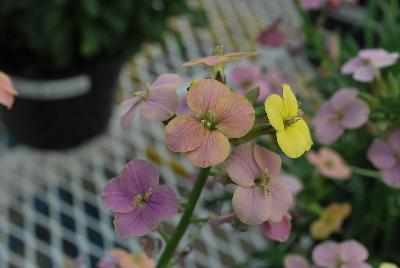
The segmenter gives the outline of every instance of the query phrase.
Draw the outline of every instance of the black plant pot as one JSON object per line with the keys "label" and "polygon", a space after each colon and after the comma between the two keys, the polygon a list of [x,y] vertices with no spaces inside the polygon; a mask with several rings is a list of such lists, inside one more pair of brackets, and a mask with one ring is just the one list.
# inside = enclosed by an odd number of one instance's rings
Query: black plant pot
{"label": "black plant pot", "polygon": [[9,73],[13,79],[15,87],[21,94],[16,98],[13,108],[9,111],[2,109],[1,116],[9,132],[16,142],[44,149],[65,149],[73,147],[87,141],[106,130],[111,115],[116,86],[122,64],[114,62],[115,63],[97,63],[83,71],[55,78],[47,79],[43,78],[37,79],[22,79]]}

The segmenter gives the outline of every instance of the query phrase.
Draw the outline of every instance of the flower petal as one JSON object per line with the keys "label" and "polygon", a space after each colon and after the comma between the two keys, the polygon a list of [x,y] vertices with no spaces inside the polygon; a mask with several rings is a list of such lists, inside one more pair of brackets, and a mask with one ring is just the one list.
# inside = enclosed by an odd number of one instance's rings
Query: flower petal
{"label": "flower petal", "polygon": [[170,89],[175,90],[183,81],[181,77],[179,75],[175,74],[162,74],[152,83],[150,87],[150,91],[157,89],[163,88],[166,89]]}
{"label": "flower petal", "polygon": [[298,103],[296,98],[293,92],[288,84],[284,84],[283,87],[283,100],[286,112],[286,118],[290,117],[294,117],[298,115]]}
{"label": "flower petal", "polygon": [[178,107],[179,103],[179,98],[177,94],[175,89],[167,88],[160,86],[149,91],[148,99],[144,103],[140,111],[141,116],[149,120],[156,120],[163,121],[168,119],[172,117],[175,113]]}
{"label": "flower petal", "polygon": [[187,153],[188,158],[195,166],[203,168],[216,165],[224,161],[229,155],[230,149],[230,145],[228,139],[221,133],[217,131],[208,131],[204,139],[203,144],[196,149]]}
{"label": "flower petal", "polygon": [[135,96],[132,98],[124,101],[121,106],[125,107],[129,107],[129,110],[122,116],[121,120],[121,124],[123,128],[127,128],[132,120],[135,114],[140,107],[143,102],[141,97],[137,96]]}
{"label": "flower petal", "polygon": [[219,55],[215,55],[211,56],[208,56],[203,58],[199,58],[188,61],[182,64],[182,66],[186,67],[196,65],[201,63],[206,65],[211,66],[215,65],[219,63],[225,62],[229,60],[229,58],[224,55],[223,56]]}
{"label": "flower petal", "polygon": [[121,190],[121,177],[116,177],[107,182],[107,183],[103,190],[102,189],[101,197],[103,205],[107,208],[117,212],[124,213],[131,211],[136,207],[133,203],[133,197],[125,192]]}
{"label": "flower petal", "polygon": [[347,263],[343,264],[340,268],[371,268],[371,265],[367,264],[369,263],[362,262],[360,263]]}
{"label": "flower petal", "polygon": [[248,133],[251,129],[254,123],[255,117],[255,111],[253,107],[249,101],[242,96],[237,93],[228,93],[221,97],[213,110],[215,114],[218,126],[218,130],[229,138],[239,138],[243,136]]}
{"label": "flower petal", "polygon": [[382,180],[388,185],[394,188],[400,188],[400,163],[399,163],[392,168],[383,170],[382,169],[381,175],[382,173]]}
{"label": "flower petal", "polygon": [[286,241],[289,237],[291,229],[291,220],[289,215],[287,215],[283,217],[281,221],[277,222],[269,221],[271,220],[264,222],[261,226],[261,230],[264,235],[273,240],[277,241],[282,242]]}
{"label": "flower petal", "polygon": [[278,177],[280,173],[281,167],[281,159],[279,155],[256,144],[254,144],[254,158],[256,162],[259,169],[264,172],[266,171],[269,176],[274,177]]}
{"label": "flower petal", "polygon": [[352,88],[343,88],[338,91],[330,98],[329,102],[330,106],[334,111],[342,113],[342,109],[349,105],[357,98],[358,92],[356,89]]}
{"label": "flower petal", "polygon": [[345,262],[350,262],[348,263],[355,262],[353,263],[361,262],[365,261],[368,257],[368,251],[364,245],[355,240],[349,240],[342,242],[339,246],[339,252],[341,260]]}
{"label": "flower petal", "polygon": [[234,211],[238,218],[244,223],[251,225],[257,225],[262,223],[269,219],[272,212],[272,205],[271,198],[263,188],[259,187],[239,187],[234,191],[232,202]]}
{"label": "flower petal", "polygon": [[251,51],[247,51],[245,52],[236,52],[224,54],[224,56],[230,59],[236,59],[248,57],[254,56],[258,55],[258,52]]}
{"label": "flower petal", "polygon": [[286,256],[284,260],[284,268],[311,268],[311,267],[308,261],[303,256],[295,254],[290,254]]}
{"label": "flower petal", "polygon": [[138,195],[141,195],[148,191],[149,189],[157,186],[159,182],[159,176],[158,172],[153,165],[146,161],[142,160],[131,160],[124,168],[120,177],[121,178],[120,185],[121,190],[127,195],[131,196],[133,198]]}
{"label": "flower petal", "polygon": [[281,221],[284,216],[288,211],[289,207],[291,206],[293,199],[292,200],[292,195],[287,185],[281,179],[277,178],[271,178],[270,184],[272,204],[272,210],[270,220],[276,222],[277,222]]}
{"label": "flower petal", "polygon": [[314,249],[312,253],[312,257],[314,262],[319,266],[326,267],[336,267],[339,251],[339,247],[338,243],[331,241],[326,241],[317,245]]}
{"label": "flower petal", "polygon": [[232,181],[239,185],[244,187],[248,187],[252,186],[256,177],[260,175],[260,171],[256,164],[254,157],[253,148],[253,144],[249,143],[245,144],[239,146],[234,149],[227,160],[225,169]]}
{"label": "flower petal", "polygon": [[216,80],[210,79],[206,79],[195,83],[189,90],[187,97],[188,106],[196,113],[200,114],[202,113],[206,113],[215,107],[221,96],[231,92],[228,87],[224,84]]}
{"label": "flower petal", "polygon": [[169,122],[165,128],[165,137],[166,143],[169,149],[175,152],[186,152],[191,151],[199,147],[203,142],[208,131],[193,115],[180,115],[175,118]]}
{"label": "flower petal", "polygon": [[362,66],[360,67],[354,72],[353,77],[355,80],[363,82],[368,82],[372,81],[374,77],[377,70],[372,66],[370,65],[366,66]]}
{"label": "flower petal", "polygon": [[321,143],[325,144],[329,144],[333,142],[341,136],[344,132],[344,128],[341,124],[336,118],[334,114],[334,110],[331,108],[330,103],[324,103],[320,108],[316,116],[315,122],[316,134],[317,138]]}
{"label": "flower petal", "polygon": [[275,94],[272,94],[266,98],[264,105],[265,105],[265,109],[269,122],[274,128],[276,131],[280,131],[284,129],[284,124],[283,122],[287,113],[284,105],[283,100],[279,95]]}
{"label": "flower petal", "polygon": [[168,186],[163,185],[159,186],[152,190],[152,195],[147,203],[144,207],[143,213],[144,221],[147,225],[151,226],[157,224],[162,221],[167,220],[171,218],[178,213],[179,203],[178,205],[177,197],[174,191]]}
{"label": "flower petal", "polygon": [[396,163],[396,156],[394,150],[386,143],[380,139],[374,139],[374,140],[368,151],[367,155],[369,160],[374,164],[374,166],[380,169],[389,169],[394,167]]}
{"label": "flower petal", "polygon": [[354,73],[357,69],[363,65],[363,61],[361,58],[357,57],[351,59],[344,64],[341,69],[342,74],[350,74]]}
{"label": "flower petal", "polygon": [[364,101],[360,99],[357,99],[353,101],[352,100],[351,104],[346,107],[343,112],[344,117],[341,121],[342,125],[347,128],[352,129],[358,128],[360,127],[367,122],[369,116],[370,110],[368,105]]}
{"label": "flower petal", "polygon": [[393,131],[389,134],[388,140],[388,144],[397,152],[400,153],[400,130],[398,129]]}
{"label": "flower petal", "polygon": [[2,90],[2,88],[0,88],[0,104],[1,104],[8,108],[6,109],[11,109],[14,103],[14,96],[9,93],[6,91]]}
{"label": "flower petal", "polygon": [[123,237],[127,237],[134,236],[134,237],[143,236],[151,232],[156,226],[150,226],[146,224],[144,220],[142,208],[138,207],[132,211],[128,213],[116,213],[114,223],[115,228],[118,234]]}
{"label": "flower petal", "polygon": [[288,157],[295,158],[300,157],[303,153],[311,148],[312,142],[309,130],[307,125],[304,120],[300,119],[290,126],[281,131],[277,131],[277,140],[279,145],[282,150]]}
{"label": "flower petal", "polygon": [[13,96],[14,96],[18,94],[14,87],[10,78],[8,75],[0,71],[0,90],[3,91],[4,91]]}

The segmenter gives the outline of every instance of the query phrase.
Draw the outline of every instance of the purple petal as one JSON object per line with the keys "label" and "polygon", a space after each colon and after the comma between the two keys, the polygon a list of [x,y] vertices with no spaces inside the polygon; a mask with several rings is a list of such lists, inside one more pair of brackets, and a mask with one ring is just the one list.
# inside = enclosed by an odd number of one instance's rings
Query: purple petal
{"label": "purple petal", "polygon": [[282,19],[283,18],[279,17],[274,20],[272,24],[260,33],[258,37],[258,41],[262,44],[267,45],[273,47],[278,47],[284,44],[285,42],[285,36],[279,30],[279,26],[282,22]]}
{"label": "purple petal", "polygon": [[289,189],[293,196],[295,196],[303,189],[303,185],[302,181],[298,178],[292,175],[288,174],[281,174],[281,180],[287,184]]}
{"label": "purple petal", "polygon": [[261,230],[264,235],[273,240],[277,241],[282,242],[286,241],[289,237],[291,229],[291,219],[290,215],[285,215],[280,222],[276,222],[268,221],[264,222],[261,226]]}
{"label": "purple petal", "polygon": [[351,129],[359,128],[360,127],[367,122],[369,115],[370,111],[369,107],[364,101],[360,99],[355,99],[351,104],[347,106],[343,112],[344,117],[343,118],[341,122],[344,127]]}
{"label": "purple petal", "polygon": [[229,157],[226,162],[226,171],[233,182],[234,182],[240,186],[246,187],[250,187],[254,183],[254,179],[259,175],[260,175],[260,171],[255,162],[253,148],[253,144],[247,143],[249,144],[244,144],[239,146],[234,149]]}
{"label": "purple petal", "polygon": [[129,107],[128,111],[122,116],[121,120],[121,124],[123,128],[127,128],[132,120],[135,114],[140,107],[143,102],[141,97],[137,96],[134,97],[123,102],[122,105],[124,107]]}
{"label": "purple petal", "polygon": [[108,181],[101,194],[101,198],[104,206],[116,212],[124,213],[134,210],[135,206],[133,203],[133,197],[122,190],[120,186],[121,182],[121,178],[119,176]]}
{"label": "purple petal", "polygon": [[363,61],[361,58],[357,57],[351,59],[344,64],[341,69],[342,74],[350,74],[354,73],[357,69],[363,66]]}
{"label": "purple petal", "polygon": [[353,77],[355,80],[363,82],[368,82],[372,81],[377,71],[373,66],[369,65],[365,65],[360,67],[354,72]]}
{"label": "purple petal", "polygon": [[237,90],[240,90],[245,91],[256,87],[255,83],[259,78],[261,74],[260,70],[258,66],[254,64],[248,64],[248,65],[241,67],[234,67],[231,72],[230,79],[231,83],[236,86]]}
{"label": "purple petal", "polygon": [[398,162],[393,168],[387,169],[381,171],[383,181],[388,185],[394,188],[400,188],[400,162]]}
{"label": "purple petal", "polygon": [[400,153],[400,129],[398,129],[393,131],[389,134],[388,141],[389,145],[397,152]]}
{"label": "purple petal", "polygon": [[260,146],[256,144],[254,144],[254,158],[258,167],[262,172],[266,172],[270,177],[278,177],[280,173],[281,167],[281,159],[279,155]]}
{"label": "purple petal", "polygon": [[284,216],[288,211],[288,210],[292,203],[293,199],[292,200],[292,195],[288,187],[281,179],[277,178],[271,178],[270,180],[270,184],[272,203],[272,211],[270,219],[272,221],[277,222],[281,221]]}
{"label": "purple petal", "polygon": [[152,194],[147,204],[145,204],[143,212],[144,221],[147,225],[151,226],[157,224],[161,221],[167,220],[171,218],[178,213],[179,203],[178,205],[177,197],[174,191],[168,186],[163,185],[159,186],[152,190]]}
{"label": "purple petal", "polygon": [[338,112],[340,112],[346,107],[351,104],[357,98],[357,94],[358,94],[357,90],[352,88],[343,88],[338,91],[330,98],[329,102],[332,109]]}
{"label": "purple petal", "polygon": [[259,187],[239,187],[235,190],[232,201],[234,211],[238,218],[244,223],[251,225],[257,225],[262,223],[269,219],[272,212],[272,199],[263,188]]}
{"label": "purple petal", "polygon": [[295,254],[290,254],[286,256],[284,260],[284,268],[311,268],[310,264],[309,263],[303,256]]}
{"label": "purple petal", "polygon": [[175,74],[162,74],[156,79],[150,87],[150,91],[157,89],[163,88],[164,89],[170,89],[175,90],[183,81],[179,75]]}
{"label": "purple petal", "polygon": [[141,116],[149,120],[156,120],[163,121],[168,119],[174,115],[178,107],[179,103],[179,98],[177,94],[175,89],[159,87],[153,89],[149,91],[148,99],[144,103],[140,111]]}
{"label": "purple petal", "polygon": [[156,226],[150,226],[146,224],[144,220],[143,209],[138,207],[132,211],[128,213],[116,213],[114,223],[115,228],[118,234],[123,237],[127,237],[132,236],[136,237],[139,236],[143,236],[151,232]]}
{"label": "purple petal", "polygon": [[314,262],[318,265],[324,267],[336,267],[339,251],[339,247],[338,243],[331,241],[326,241],[317,245],[314,249],[312,253],[312,257]]}
{"label": "purple petal", "polygon": [[142,160],[132,160],[125,166],[120,177],[121,177],[120,186],[121,190],[127,195],[131,196],[133,200],[133,198],[138,195],[141,195],[145,193],[151,188],[155,188],[159,183],[159,175],[157,170],[149,162]]}
{"label": "purple petal", "polygon": [[340,268],[371,268],[372,266],[367,263],[363,262],[359,263],[347,263],[343,264]]}
{"label": "purple petal", "polygon": [[330,107],[329,103],[324,103],[326,104],[322,105],[316,116],[315,124],[316,130],[316,135],[319,141],[324,144],[329,144],[333,142],[337,139],[343,134],[344,130],[343,126],[335,118],[335,114]]}
{"label": "purple petal", "polygon": [[374,139],[374,140],[371,146],[368,151],[367,155],[369,160],[374,164],[374,166],[380,169],[388,169],[393,168],[396,163],[396,158],[395,153],[391,147],[380,139]]}
{"label": "purple petal", "polygon": [[299,0],[300,5],[305,9],[308,10],[313,10],[320,9],[323,5],[325,2],[325,0]]}
{"label": "purple petal", "polygon": [[359,52],[359,56],[364,59],[370,61],[372,65],[376,68],[381,68],[385,67],[390,66],[396,63],[397,59],[399,58],[399,54],[397,53],[390,53],[383,49],[364,49]]}
{"label": "purple petal", "polygon": [[368,252],[364,245],[355,240],[349,240],[342,242],[339,246],[339,253],[341,260],[342,260],[347,263],[357,263],[365,261],[368,257]]}

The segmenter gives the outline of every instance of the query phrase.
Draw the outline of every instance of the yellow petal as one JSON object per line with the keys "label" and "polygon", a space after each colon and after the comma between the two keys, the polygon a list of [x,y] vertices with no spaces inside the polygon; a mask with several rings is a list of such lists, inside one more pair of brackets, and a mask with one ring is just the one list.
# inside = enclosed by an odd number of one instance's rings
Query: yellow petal
{"label": "yellow petal", "polygon": [[383,262],[385,263],[381,263],[379,267],[380,268],[398,268],[398,266],[396,264],[387,262]]}
{"label": "yellow petal", "polygon": [[292,117],[297,116],[298,112],[298,103],[296,98],[293,92],[288,84],[284,84],[283,87],[283,100],[286,111],[287,112],[286,117]]}
{"label": "yellow petal", "polygon": [[312,143],[308,127],[304,120],[300,119],[292,125],[287,127],[281,131],[277,131],[277,140],[279,145],[281,149],[287,156],[291,158],[295,158],[299,157],[306,151],[310,150]]}
{"label": "yellow petal", "polygon": [[264,106],[265,104],[265,110],[269,121],[276,131],[280,131],[284,129],[284,121],[286,113],[282,98],[279,95],[275,94],[271,94],[265,101]]}

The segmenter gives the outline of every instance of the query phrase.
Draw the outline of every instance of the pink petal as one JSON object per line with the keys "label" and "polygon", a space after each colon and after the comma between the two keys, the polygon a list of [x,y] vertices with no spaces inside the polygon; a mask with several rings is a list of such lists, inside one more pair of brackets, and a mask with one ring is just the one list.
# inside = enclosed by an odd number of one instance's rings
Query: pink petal
{"label": "pink petal", "polygon": [[331,241],[327,241],[319,244],[315,247],[312,253],[312,257],[314,262],[318,265],[324,267],[336,267],[339,251],[339,247],[338,243]]}
{"label": "pink petal", "polygon": [[364,49],[359,52],[359,56],[364,59],[366,60],[370,60],[371,63],[374,67],[379,68],[390,66],[396,63],[397,59],[399,58],[399,54],[397,53],[390,53],[383,49]]}
{"label": "pink petal", "polygon": [[351,74],[356,72],[359,68],[363,66],[363,61],[361,58],[357,57],[351,59],[344,64],[341,69],[342,74]]}
{"label": "pink petal", "polygon": [[371,268],[372,266],[367,263],[363,262],[359,263],[347,263],[343,264],[340,268]]}
{"label": "pink petal", "polygon": [[368,251],[365,247],[365,246],[355,240],[349,240],[342,242],[339,246],[339,251],[340,257],[344,262],[355,263],[361,262],[365,261],[368,257]]}
{"label": "pink petal", "polygon": [[261,226],[261,230],[264,235],[273,240],[277,241],[282,242],[286,241],[289,237],[291,229],[291,220],[289,215],[285,215],[280,222],[276,222],[268,221],[264,222]]}
{"label": "pink petal", "polygon": [[152,89],[149,92],[148,99],[144,103],[140,110],[141,116],[149,120],[156,120],[163,121],[168,119],[172,117],[175,113],[178,107],[179,103],[179,98],[177,94],[175,89],[168,88],[160,87]]}
{"label": "pink petal", "polygon": [[281,167],[281,159],[279,155],[260,146],[256,144],[254,144],[254,158],[259,169],[264,172],[267,172],[267,175],[271,177],[278,177],[280,173]]}
{"label": "pink petal", "polygon": [[284,268],[311,268],[310,264],[309,263],[303,256],[295,254],[290,254],[286,256],[284,260]]}
{"label": "pink petal", "polygon": [[179,115],[168,123],[168,124],[165,128],[165,137],[166,143],[169,149],[175,152],[186,152],[191,151],[199,147],[204,141],[206,135],[208,131],[199,121],[199,120],[192,115]]}
{"label": "pink petal", "polygon": [[272,211],[271,216],[269,220],[276,222],[277,222],[281,221],[284,216],[288,211],[289,207],[291,206],[293,199],[292,200],[292,195],[288,187],[281,179],[277,178],[271,178],[270,180],[270,184],[272,204]]}
{"label": "pink petal", "polygon": [[329,101],[330,105],[335,111],[340,112],[347,106],[351,105],[353,101],[357,98],[358,91],[356,89],[352,88],[343,88],[338,91],[331,97]]}
{"label": "pink petal", "polygon": [[238,218],[244,223],[251,225],[256,225],[261,224],[271,217],[272,209],[272,199],[263,188],[259,187],[239,187],[235,190],[232,201],[234,211]]}
{"label": "pink petal", "polygon": [[351,104],[346,107],[345,108],[343,112],[344,117],[343,118],[341,122],[344,127],[351,129],[359,128],[360,127],[367,122],[369,115],[370,111],[369,107],[364,101],[360,99],[357,99],[353,101],[352,100]]}
{"label": "pink petal", "polygon": [[393,131],[389,134],[388,141],[389,145],[397,152],[400,153],[400,130],[398,129]]}
{"label": "pink petal", "polygon": [[11,109],[14,103],[14,96],[9,93],[6,91],[2,90],[2,88],[0,88],[0,103],[9,109]]}
{"label": "pink petal", "polygon": [[367,155],[369,160],[374,164],[374,166],[380,169],[389,169],[394,167],[396,163],[396,157],[395,153],[391,147],[380,139],[374,139],[374,140],[368,151]]}
{"label": "pink petal", "polygon": [[309,151],[311,152],[306,153],[306,157],[309,162],[313,165],[316,166],[320,166],[322,164],[322,160],[319,155],[319,154],[314,151]]}
{"label": "pink petal", "polygon": [[218,125],[218,130],[229,138],[239,138],[243,136],[249,132],[253,126],[255,118],[255,111],[251,103],[241,95],[237,93],[229,93],[222,96],[221,97],[213,110],[215,114]]}
{"label": "pink petal", "polygon": [[193,85],[190,89],[187,95],[187,99],[188,105],[191,109],[193,111],[198,114],[206,113],[215,107],[221,96],[231,92],[228,87],[222,83],[216,80],[210,79],[206,79],[198,82]]}
{"label": "pink petal", "polygon": [[372,81],[374,77],[377,70],[372,66],[370,65],[366,66],[359,67],[355,72],[354,71],[353,77],[355,80],[363,82],[368,82]]}
{"label": "pink petal", "polygon": [[145,193],[151,188],[155,188],[159,183],[159,176],[158,172],[153,165],[146,161],[142,160],[131,160],[124,168],[120,177],[121,178],[120,185],[121,190],[127,195],[131,196],[133,198],[138,195],[141,195]]}
{"label": "pink petal", "polygon": [[381,172],[382,176],[382,180],[388,185],[394,188],[400,188],[400,162],[392,168],[383,170]]}
{"label": "pink petal", "polygon": [[330,144],[337,140],[344,132],[344,128],[343,127],[338,121],[326,120],[317,117],[316,124],[316,135],[321,144]]}
{"label": "pink petal", "polygon": [[162,74],[156,79],[150,87],[150,91],[161,88],[166,89],[175,90],[183,81],[179,75],[175,74]]}
{"label": "pink petal", "polygon": [[324,175],[330,178],[339,179],[348,179],[351,175],[351,169],[346,165],[341,157],[337,152],[333,150],[328,147],[324,147],[319,150],[319,154],[320,162],[317,166],[318,170]]}
{"label": "pink petal", "polygon": [[136,207],[133,203],[133,196],[132,196],[121,190],[121,179],[119,176],[108,181],[106,185],[102,191],[101,196],[102,202],[105,207],[112,210],[116,212],[124,213],[132,211]]}
{"label": "pink petal", "polygon": [[128,237],[133,236],[135,237],[139,236],[143,236],[151,232],[156,226],[150,226],[145,223],[144,218],[143,212],[142,208],[138,207],[132,211],[128,213],[116,213],[114,223],[115,228],[118,234],[123,237]]}
{"label": "pink petal", "polygon": [[228,139],[224,135],[217,131],[208,131],[205,137],[202,145],[196,149],[187,153],[188,158],[195,166],[204,168],[206,167],[213,166],[219,164],[225,160],[229,155],[230,149],[230,145]]}
{"label": "pink petal", "polygon": [[260,33],[258,37],[258,41],[262,44],[267,45],[273,47],[278,47],[284,44],[285,42],[285,37],[283,33],[279,31],[279,26],[282,22],[282,19],[283,18],[279,17],[274,20],[272,24]]}
{"label": "pink petal", "polygon": [[305,9],[308,10],[315,10],[321,8],[325,2],[325,0],[299,0],[300,5]]}
{"label": "pink petal", "polygon": [[253,144],[247,143],[249,144],[244,144],[239,146],[234,149],[229,157],[226,162],[226,171],[233,182],[239,185],[244,187],[248,187],[252,186],[256,177],[260,175],[260,171],[255,162],[253,148]]}
{"label": "pink petal", "polygon": [[136,96],[123,102],[122,105],[124,107],[129,107],[129,110],[122,116],[121,120],[121,124],[123,128],[127,128],[132,120],[135,114],[140,107],[143,103],[142,98],[138,96]]}
{"label": "pink petal", "polygon": [[216,64],[228,61],[229,59],[229,57],[217,55],[213,55],[215,56],[209,56],[202,58],[194,59],[184,63],[182,65],[186,67],[188,66],[192,66],[198,64],[204,64],[210,66],[216,65]]}
{"label": "pink petal", "polygon": [[292,175],[286,174],[281,174],[281,176],[280,176],[282,181],[287,184],[288,187],[293,196],[295,196],[303,189],[303,185],[302,181],[298,178]]}
{"label": "pink petal", "polygon": [[163,185],[159,186],[152,190],[152,194],[147,204],[145,204],[143,212],[144,221],[147,225],[152,226],[162,221],[167,220],[171,218],[178,213],[179,204],[178,203],[177,197],[174,191],[168,186]]}
{"label": "pink petal", "polygon": [[8,75],[0,71],[0,91],[4,91],[13,96],[14,96],[18,94],[13,85],[11,80]]}
{"label": "pink petal", "polygon": [[[259,78],[261,74],[260,70],[258,66],[254,64],[249,64],[242,67],[234,67],[231,72],[230,79],[231,77],[230,82],[234,85],[240,90],[246,90],[254,88],[254,82]],[[243,87],[244,83],[247,83],[250,82],[250,86],[249,84],[246,88]]]}

